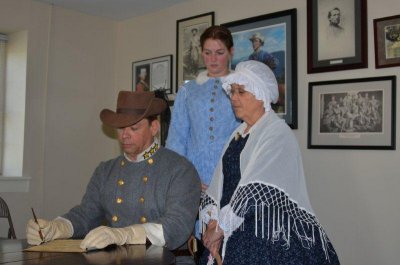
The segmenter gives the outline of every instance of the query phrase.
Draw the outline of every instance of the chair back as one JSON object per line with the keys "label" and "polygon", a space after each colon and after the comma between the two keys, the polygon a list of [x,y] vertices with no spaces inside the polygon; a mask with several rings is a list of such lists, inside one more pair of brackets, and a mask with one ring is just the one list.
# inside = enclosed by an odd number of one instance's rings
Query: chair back
{"label": "chair back", "polygon": [[16,235],[12,221],[10,212],[8,207],[5,201],[0,197],[0,218],[7,218],[8,220],[9,225],[8,234],[8,238],[11,239],[16,239]]}

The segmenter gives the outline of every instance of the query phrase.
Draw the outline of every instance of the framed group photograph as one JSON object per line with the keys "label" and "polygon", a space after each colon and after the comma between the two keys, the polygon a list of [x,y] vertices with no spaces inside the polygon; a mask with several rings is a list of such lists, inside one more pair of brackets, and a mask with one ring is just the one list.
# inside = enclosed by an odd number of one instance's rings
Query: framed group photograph
{"label": "framed group photograph", "polygon": [[271,106],[277,114],[283,118],[292,129],[297,129],[297,9],[292,9],[273,13],[231,22],[222,24],[229,29],[232,33],[234,44],[234,55],[231,62],[231,68],[233,71],[239,62],[250,60],[256,60],[265,63],[273,71],[278,82],[279,96],[278,102]]}
{"label": "framed group photograph", "polygon": [[176,38],[177,38],[176,45],[176,90],[185,83],[196,78],[199,72],[205,70],[206,68],[202,59],[201,53],[200,38],[201,34],[210,26],[214,25],[214,12],[211,12],[178,20],[177,19]]}
{"label": "framed group photograph", "polygon": [[172,94],[172,55],[168,55],[145,60],[137,61],[132,63],[132,91],[145,91],[164,90],[168,94]]}
{"label": "framed group photograph", "polygon": [[362,68],[368,67],[367,34],[367,0],[307,0],[307,30],[308,73],[314,73],[343,70]]}
{"label": "framed group photograph", "polygon": [[308,148],[322,149],[382,149],[395,150],[396,110],[396,76],[383,76],[379,77],[316,82],[309,83],[308,129]]}
{"label": "framed group photograph", "polygon": [[396,66],[400,66],[400,15],[395,15],[397,16],[393,16],[376,19],[373,20],[374,30],[375,57],[375,62],[376,68],[392,67]]}

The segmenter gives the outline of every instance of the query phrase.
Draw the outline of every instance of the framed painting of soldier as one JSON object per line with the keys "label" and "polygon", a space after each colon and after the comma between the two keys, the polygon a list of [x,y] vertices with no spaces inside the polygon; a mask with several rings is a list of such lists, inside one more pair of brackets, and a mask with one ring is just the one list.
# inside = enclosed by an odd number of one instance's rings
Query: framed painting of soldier
{"label": "framed painting of soldier", "polygon": [[229,29],[232,33],[235,49],[231,64],[232,71],[240,61],[255,60],[263,62],[273,71],[278,82],[279,94],[279,98],[277,103],[271,106],[277,114],[284,119],[289,126],[293,129],[297,129],[297,9],[286,10],[231,22],[222,24]]}

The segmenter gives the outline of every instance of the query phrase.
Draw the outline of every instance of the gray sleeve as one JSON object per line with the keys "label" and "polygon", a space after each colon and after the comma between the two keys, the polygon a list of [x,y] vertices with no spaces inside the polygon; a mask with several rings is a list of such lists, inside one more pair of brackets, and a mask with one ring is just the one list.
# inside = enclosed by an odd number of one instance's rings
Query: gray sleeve
{"label": "gray sleeve", "polygon": [[159,221],[162,225],[167,248],[172,249],[176,249],[185,243],[193,232],[195,220],[198,213],[201,189],[201,183],[197,172],[192,164],[182,157],[180,157],[180,160],[176,161],[176,165],[180,165],[174,168],[174,175],[169,186],[167,194],[165,214],[161,217]]}
{"label": "gray sleeve", "polygon": [[67,213],[61,216],[71,221],[74,228],[73,238],[83,238],[89,231],[98,226],[99,226],[104,218],[104,211],[102,207],[101,200],[101,196],[103,188],[103,180],[106,174],[105,175],[104,163],[101,163],[96,169],[93,174],[88,185],[85,193],[80,204],[74,207]]}

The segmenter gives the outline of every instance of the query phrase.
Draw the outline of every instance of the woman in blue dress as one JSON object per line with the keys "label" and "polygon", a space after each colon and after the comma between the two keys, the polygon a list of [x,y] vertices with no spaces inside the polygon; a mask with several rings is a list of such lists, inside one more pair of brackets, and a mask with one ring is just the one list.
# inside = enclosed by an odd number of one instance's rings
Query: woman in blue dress
{"label": "woman in blue dress", "polygon": [[203,224],[207,226],[203,235],[203,243],[208,250],[203,255],[202,264],[214,264],[214,258],[222,256],[223,264],[227,265],[254,264],[270,265],[305,264],[340,264],[337,255],[326,233],[317,219],[311,207],[307,193],[300,151],[296,140],[291,130],[282,119],[277,116],[270,107],[278,98],[277,83],[273,73],[265,64],[255,61],[246,61],[238,64],[234,73],[226,77],[223,84],[224,89],[230,97],[235,114],[243,122],[232,134],[223,150],[223,155],[217,166],[211,184],[203,195],[200,210],[200,218]]}
{"label": "woman in blue dress", "polygon": [[175,101],[166,144],[166,147],[173,150],[189,159],[195,166],[200,176],[202,185],[204,191],[210,183],[216,164],[221,155],[222,149],[232,131],[241,123],[236,119],[231,106],[229,98],[223,90],[221,84],[221,79],[229,73],[229,62],[233,55],[233,41],[231,33],[227,28],[220,26],[211,26],[205,30],[200,37],[201,55],[207,70],[200,73],[195,80],[190,81],[182,86],[178,92]]}

